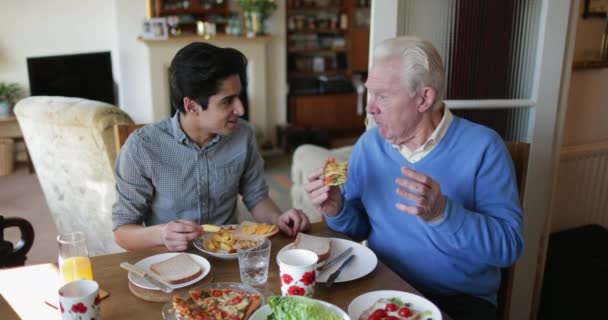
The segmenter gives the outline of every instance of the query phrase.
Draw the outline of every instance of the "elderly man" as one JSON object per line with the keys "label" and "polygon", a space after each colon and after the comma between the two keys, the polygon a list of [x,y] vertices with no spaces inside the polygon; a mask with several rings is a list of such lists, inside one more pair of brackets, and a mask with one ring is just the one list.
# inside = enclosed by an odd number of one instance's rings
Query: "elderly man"
{"label": "elderly man", "polygon": [[443,102],[446,86],[446,75],[440,56],[430,43],[413,37],[401,37],[384,41],[374,50],[373,63],[366,85],[370,98],[367,111],[377,123],[377,128],[368,130],[357,142],[349,160],[347,181],[342,189],[324,185],[321,167],[310,174],[306,189],[313,204],[324,213],[330,228],[345,233],[358,240],[368,239],[369,246],[380,259],[456,319],[496,319],[496,295],[499,287],[502,268],[513,265],[523,249],[522,218],[513,166],[509,153],[499,135],[490,129],[452,115]]}
{"label": "elderly man", "polygon": [[245,112],[240,98],[247,60],[241,52],[230,48],[220,48],[204,43],[191,43],[179,51],[171,62],[170,71],[170,93],[172,106],[178,110],[173,117],[146,126],[130,135],[116,161],[117,191],[117,200],[113,207],[113,222],[115,239],[119,245],[130,250],[160,245],[165,245],[169,250],[178,251],[185,250],[190,242],[202,234],[199,224],[206,223],[221,225],[236,222],[236,203],[238,194],[242,195],[244,202],[256,220],[277,225],[285,233],[292,236],[310,226],[308,219],[302,211],[294,209],[281,213],[268,194],[268,188],[263,176],[263,161],[258,151],[254,133],[251,127],[240,118]]}

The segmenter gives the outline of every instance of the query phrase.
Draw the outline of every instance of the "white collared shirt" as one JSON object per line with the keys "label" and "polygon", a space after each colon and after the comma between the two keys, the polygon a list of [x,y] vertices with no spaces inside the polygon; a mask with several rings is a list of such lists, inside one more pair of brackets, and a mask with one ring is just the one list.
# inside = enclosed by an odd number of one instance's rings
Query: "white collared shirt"
{"label": "white collared shirt", "polygon": [[436,129],[435,129],[431,135],[424,144],[413,151],[410,151],[405,144],[399,145],[391,145],[400,152],[402,156],[406,159],[411,163],[415,163],[419,161],[429,154],[433,149],[441,140],[443,138],[453,119],[453,115],[447,107],[448,106],[444,106],[444,113],[442,118]]}

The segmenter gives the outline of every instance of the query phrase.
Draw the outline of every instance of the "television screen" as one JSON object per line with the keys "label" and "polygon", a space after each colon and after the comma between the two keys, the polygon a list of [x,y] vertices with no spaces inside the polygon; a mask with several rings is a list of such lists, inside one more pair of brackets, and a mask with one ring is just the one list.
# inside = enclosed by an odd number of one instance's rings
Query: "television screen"
{"label": "television screen", "polygon": [[29,81],[31,95],[65,96],[70,97],[77,97],[106,102],[112,104],[116,104],[115,98],[111,56],[110,52],[95,52],[89,53],[27,58]]}

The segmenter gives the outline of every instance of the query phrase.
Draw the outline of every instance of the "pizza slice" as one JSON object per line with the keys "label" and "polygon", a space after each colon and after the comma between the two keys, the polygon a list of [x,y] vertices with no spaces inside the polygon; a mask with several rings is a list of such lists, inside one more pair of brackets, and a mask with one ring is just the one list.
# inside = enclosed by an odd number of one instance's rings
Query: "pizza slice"
{"label": "pizza slice", "polygon": [[347,174],[347,162],[336,162],[334,158],[328,158],[324,168],[324,181],[325,185],[329,185],[333,186],[340,185],[346,182]]}

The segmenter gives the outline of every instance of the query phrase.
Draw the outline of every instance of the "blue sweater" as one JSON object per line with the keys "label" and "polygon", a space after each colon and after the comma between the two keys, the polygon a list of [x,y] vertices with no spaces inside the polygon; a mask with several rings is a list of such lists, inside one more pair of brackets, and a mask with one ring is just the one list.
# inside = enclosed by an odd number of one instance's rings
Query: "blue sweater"
{"label": "blue sweater", "polygon": [[[334,217],[325,216],[330,228],[347,234],[356,240],[368,239],[369,246],[384,263],[419,290],[435,294],[465,294],[481,298],[496,304],[496,295],[500,282],[500,269],[512,265],[520,255],[523,248],[522,217],[513,165],[507,149],[499,135],[487,128],[456,116],[439,144],[423,159],[413,164],[409,162],[379,134],[377,128],[368,130],[357,142],[349,160],[347,181],[343,189],[344,206],[341,212]],[[398,202],[411,203],[397,195],[395,179],[401,176],[400,166],[406,166],[429,176],[439,183],[442,192],[446,197],[444,216],[439,222],[428,223],[415,216],[400,211],[394,206]]]}

